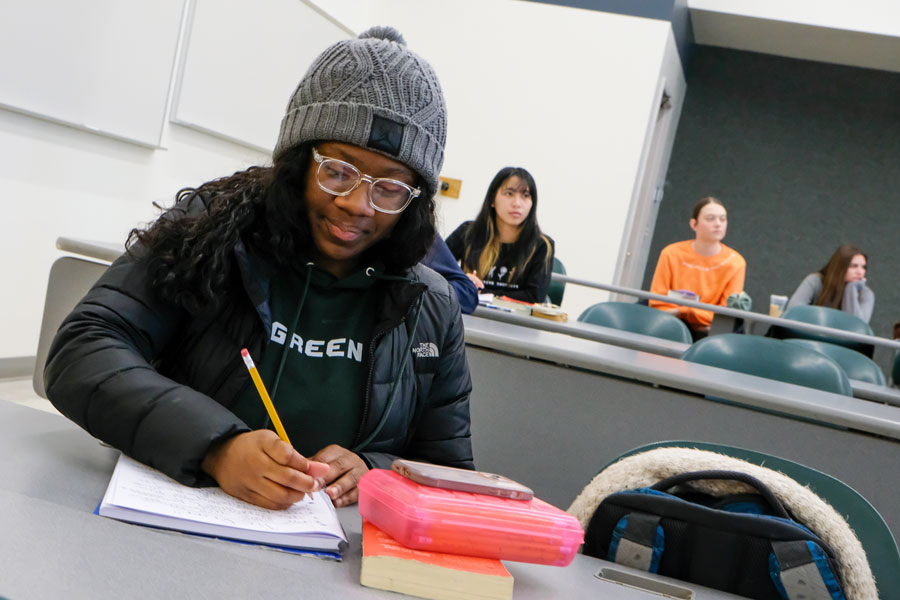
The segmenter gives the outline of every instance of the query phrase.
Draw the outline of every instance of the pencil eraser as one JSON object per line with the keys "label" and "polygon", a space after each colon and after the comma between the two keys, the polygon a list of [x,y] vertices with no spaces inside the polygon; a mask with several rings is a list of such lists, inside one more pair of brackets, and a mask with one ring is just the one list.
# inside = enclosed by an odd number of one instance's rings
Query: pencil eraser
{"label": "pencil eraser", "polygon": [[252,359],[249,354],[248,350],[245,347],[241,352],[242,358],[245,364],[248,369],[253,369],[255,366]]}
{"label": "pencil eraser", "polygon": [[307,474],[314,478],[319,477],[323,477],[329,473],[330,467],[327,463],[324,463],[316,461],[308,461]]}

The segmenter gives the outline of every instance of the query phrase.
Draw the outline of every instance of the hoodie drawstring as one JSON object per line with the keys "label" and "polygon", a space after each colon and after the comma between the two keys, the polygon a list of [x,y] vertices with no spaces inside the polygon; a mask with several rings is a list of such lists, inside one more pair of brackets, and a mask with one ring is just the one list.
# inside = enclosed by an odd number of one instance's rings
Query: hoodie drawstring
{"label": "hoodie drawstring", "polygon": [[[308,294],[314,263],[310,262],[306,264],[307,270],[306,277],[306,281],[302,295],[291,324],[289,331],[292,332],[296,331],[297,324]],[[282,374],[288,353],[288,344],[284,344],[283,349],[278,368],[275,375],[271,389],[271,400],[274,403]],[[264,428],[268,428],[270,420],[267,415]]]}
{"label": "hoodie drawstring", "polygon": [[[387,403],[378,423],[372,432],[360,443],[351,450],[357,452],[372,442],[384,426],[393,407],[402,377],[405,373],[421,314],[421,310],[424,299],[424,294],[418,300],[412,325],[407,327],[408,339],[397,375],[392,380]],[[290,327],[289,331],[295,331],[307,296],[312,275],[313,263],[309,262],[307,266],[306,281],[302,295]],[[278,368],[271,387],[271,398],[274,403],[288,353],[288,346],[284,345]],[[372,276],[385,280],[409,282],[415,281],[408,278],[381,274],[370,267],[365,270],[367,276]],[[269,422],[268,415],[264,427],[268,428]]]}
{"label": "hoodie drawstring", "polygon": [[[388,395],[388,399],[377,425],[367,437],[351,449],[354,452],[359,452],[371,443],[381,431],[390,414],[397,396],[397,392],[400,388],[400,381],[406,371],[406,366],[409,361],[409,357],[419,324],[419,319],[422,315],[422,303],[425,299],[424,294],[419,299],[416,308],[416,315],[411,328],[408,324],[406,330],[408,339],[406,343],[406,348],[401,355],[400,368],[397,372],[397,376],[391,379],[391,389]],[[385,279],[391,281],[404,281],[408,283],[415,281],[408,278],[382,274],[376,276],[380,279]],[[371,275],[367,269],[366,274]]]}

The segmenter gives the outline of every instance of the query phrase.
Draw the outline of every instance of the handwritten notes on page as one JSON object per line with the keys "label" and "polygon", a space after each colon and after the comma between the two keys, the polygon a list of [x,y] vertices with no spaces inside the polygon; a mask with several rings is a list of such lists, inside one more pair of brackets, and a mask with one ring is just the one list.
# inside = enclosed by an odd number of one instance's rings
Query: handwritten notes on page
{"label": "handwritten notes on page", "polygon": [[346,545],[347,540],[330,499],[321,491],[308,496],[288,509],[280,511],[266,509],[249,504],[227,494],[218,487],[194,488],[182,485],[165,475],[126,456],[121,454],[98,512],[100,515],[135,523],[189,532],[294,548],[340,552]]}

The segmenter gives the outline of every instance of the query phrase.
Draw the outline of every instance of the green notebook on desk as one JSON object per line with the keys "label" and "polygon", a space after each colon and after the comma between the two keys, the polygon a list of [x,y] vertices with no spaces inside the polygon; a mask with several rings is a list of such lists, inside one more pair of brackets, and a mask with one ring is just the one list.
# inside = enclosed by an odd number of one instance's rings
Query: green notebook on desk
{"label": "green notebook on desk", "polygon": [[131,523],[254,544],[260,544],[290,551],[321,553],[339,556],[347,546],[347,539],[331,501],[322,491],[309,495],[286,510],[278,511],[261,508],[228,495],[218,487],[194,488],[183,485],[163,474],[124,455],[120,455],[106,492],[97,510],[99,515]]}

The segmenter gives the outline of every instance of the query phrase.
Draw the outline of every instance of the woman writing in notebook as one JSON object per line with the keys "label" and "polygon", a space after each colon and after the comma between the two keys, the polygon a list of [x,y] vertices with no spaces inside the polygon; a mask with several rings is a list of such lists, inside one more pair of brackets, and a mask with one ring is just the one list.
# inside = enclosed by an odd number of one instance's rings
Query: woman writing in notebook
{"label": "woman writing in notebook", "polygon": [[801,283],[788,302],[787,307],[802,305],[816,305],[834,308],[853,314],[866,322],[870,320],[874,307],[875,297],[873,292],[867,285],[867,255],[855,246],[844,244],[837,249],[823,268],[816,272],[809,274]]}
{"label": "woman writing in notebook", "polygon": [[[730,294],[743,292],[746,268],[746,262],[738,252],[722,243],[727,230],[727,211],[720,201],[712,197],[706,197],[695,203],[689,224],[695,233],[695,239],[670,244],[662,250],[652,281],[650,292],[667,296],[670,291],[691,291],[699,302],[724,306]],[[688,325],[695,340],[708,334],[713,316],[712,311],[677,305],[657,300],[649,300],[650,306],[676,315]]]}
{"label": "woman writing in notebook", "polygon": [[[176,204],[145,229],[132,231],[126,255],[115,262],[63,324],[51,348],[45,374],[48,396],[58,409],[95,436],[187,485],[219,484],[229,494],[267,508],[284,508],[322,487],[338,506],[357,501],[357,481],[370,467],[388,468],[396,456],[472,469],[468,403],[470,388],[459,306],[446,280],[417,264],[434,241],[434,201],[445,143],[446,111],[438,79],[428,63],[408,50],[398,31],[376,27],[357,38],[332,45],[314,62],[289,102],[270,167],[256,167],[179,192]],[[241,348],[248,348],[294,447],[278,438],[241,357]]]}
{"label": "woman writing in notebook", "polygon": [[542,233],[537,222],[537,191],[533,176],[523,168],[507,167],[496,174],[488,188],[482,207],[475,221],[468,221],[459,226],[446,240],[447,245],[466,273],[480,290],[532,303],[546,300],[552,270],[554,247],[552,239]]}

